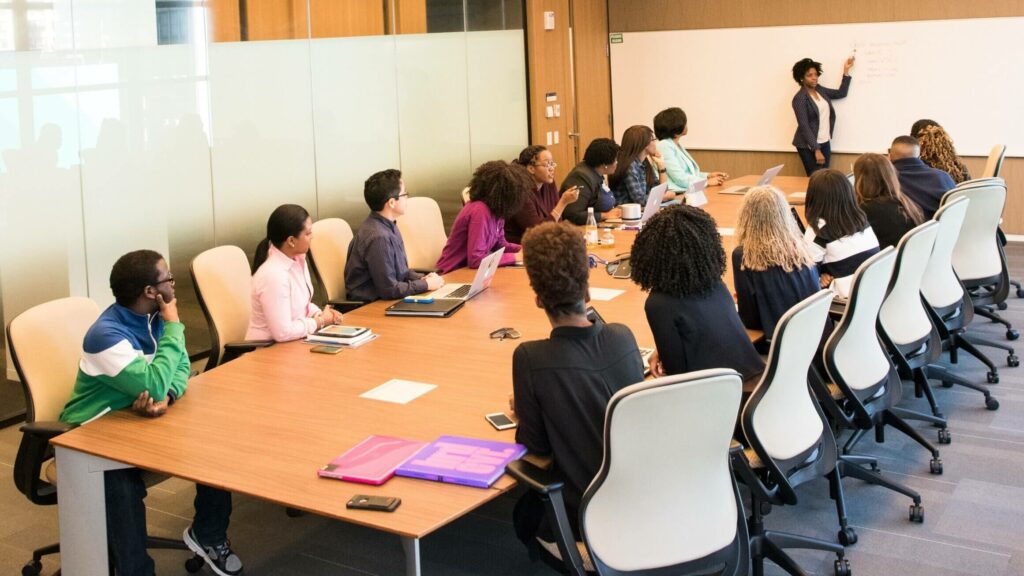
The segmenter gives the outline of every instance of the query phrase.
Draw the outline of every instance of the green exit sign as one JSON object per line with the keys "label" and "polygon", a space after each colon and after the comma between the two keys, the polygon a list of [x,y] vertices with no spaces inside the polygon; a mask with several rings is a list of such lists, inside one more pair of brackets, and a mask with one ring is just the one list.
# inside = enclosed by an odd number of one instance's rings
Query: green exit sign
{"label": "green exit sign", "polygon": [[613,33],[609,35],[609,44],[618,44],[623,42],[623,38],[621,33]]}

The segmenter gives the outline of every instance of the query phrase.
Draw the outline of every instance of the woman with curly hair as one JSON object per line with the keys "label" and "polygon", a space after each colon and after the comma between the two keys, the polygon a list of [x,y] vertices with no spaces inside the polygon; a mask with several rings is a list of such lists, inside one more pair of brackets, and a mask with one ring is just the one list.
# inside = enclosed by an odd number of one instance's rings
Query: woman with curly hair
{"label": "woman with curly hair", "polygon": [[880,248],[897,245],[903,235],[924,221],[922,210],[914,202],[901,193],[899,180],[895,169],[888,158],[879,154],[868,153],[859,157],[854,164],[855,185],[854,189],[858,204],[865,214],[878,240]]}
{"label": "woman with curly hair", "polygon": [[801,88],[792,98],[792,105],[798,125],[792,143],[796,147],[808,177],[816,170],[829,167],[831,152],[831,140],[834,130],[836,118],[832,100],[846,98],[851,82],[849,72],[854,64],[854,57],[850,56],[844,64],[842,81],[838,89],[827,88],[819,85],[819,78],[822,73],[822,64],[809,58],[804,58],[795,63],[792,69],[793,78]]}
{"label": "woman with curly hair", "polygon": [[920,145],[920,157],[923,162],[934,168],[947,172],[957,185],[971,179],[970,172],[958,156],[950,136],[941,126],[936,124],[920,129],[916,136]]}
{"label": "woman with curly hair", "polygon": [[782,192],[771,186],[753,187],[744,197],[736,230],[737,245],[732,254],[732,269],[739,316],[746,328],[764,331],[764,348],[761,352],[766,352],[778,321],[790,308],[819,290],[819,278],[816,267],[799,230],[788,203]]}
{"label": "woman with curly hair", "polygon": [[[526,446],[531,453],[551,456],[553,468],[566,479],[564,493],[571,523],[578,536],[577,511],[583,494],[600,467],[603,451],[603,433],[605,410],[612,396],[620,389],[643,380],[643,367],[635,338],[628,327],[618,323],[591,322],[587,316],[589,271],[585,242],[577,228],[566,223],[544,223],[528,230],[523,241],[525,267],[538,307],[543,309],[552,327],[549,338],[520,344],[515,350],[512,361],[513,403],[518,422],[516,441]],[[545,542],[554,542],[549,522],[543,521],[545,507],[533,491],[527,491],[516,506],[513,516],[517,534],[528,547],[536,547],[538,534]]]}
{"label": "woman with curly hair", "polygon": [[[619,205],[629,203],[646,204],[649,191],[653,186],[667,182],[665,167],[657,147],[657,140],[652,130],[648,126],[636,125],[627,129],[623,134],[621,147],[617,156],[616,170],[609,177],[609,185]],[[663,200],[671,200],[676,196],[673,192],[667,192]],[[656,167],[654,172],[651,168],[652,161]],[[659,174],[657,178],[653,177],[655,173]]]}
{"label": "woman with curly hair", "polygon": [[857,204],[853,188],[845,174],[835,169],[824,169],[814,173],[809,180],[805,203],[805,212],[808,223],[808,245],[812,256],[818,264],[821,288],[828,287],[837,279],[844,279],[852,276],[860,264],[879,251],[879,243],[864,213]]}
{"label": "woman with curly hair", "polygon": [[525,168],[532,178],[534,186],[531,193],[527,195],[523,205],[513,216],[506,221],[505,235],[509,242],[520,243],[525,231],[534,226],[543,222],[556,222],[561,219],[564,209],[578,199],[579,193],[575,188],[568,189],[560,194],[555,183],[555,169],[557,165],[554,161],[552,154],[545,146],[533,145],[522,150],[519,156],[513,163]]}
{"label": "woman with curly hair", "polygon": [[732,298],[722,279],[726,266],[725,254],[715,221],[703,209],[687,206],[673,206],[663,210],[648,221],[636,237],[631,253],[632,280],[649,293],[645,306],[645,312],[655,340],[656,351],[650,360],[652,374],[659,376],[682,373],[711,368],[733,368],[744,378],[744,389],[751,389],[763,371],[764,364],[751,342],[738,315]]}
{"label": "woman with curly hair", "polygon": [[499,265],[511,265],[517,261],[516,254],[522,247],[505,239],[505,220],[520,210],[528,193],[532,193],[533,179],[524,168],[502,161],[490,161],[479,166],[474,173],[469,188],[470,201],[460,211],[453,225],[446,244],[436,265],[439,274],[443,274],[462,267],[478,268],[482,260],[489,254],[500,248],[506,248]]}

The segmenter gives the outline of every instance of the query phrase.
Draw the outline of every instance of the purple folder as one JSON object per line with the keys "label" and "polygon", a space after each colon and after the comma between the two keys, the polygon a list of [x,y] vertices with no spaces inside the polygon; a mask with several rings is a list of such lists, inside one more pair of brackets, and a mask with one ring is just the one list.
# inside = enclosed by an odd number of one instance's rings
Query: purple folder
{"label": "purple folder", "polygon": [[451,436],[441,436],[400,465],[395,473],[399,476],[411,477],[484,488],[488,488],[503,474],[508,463],[521,457],[526,453],[526,448],[520,444]]}
{"label": "purple folder", "polygon": [[371,435],[318,470],[318,476],[368,484],[380,485],[392,477],[397,467],[423,447],[427,443],[377,435]]}

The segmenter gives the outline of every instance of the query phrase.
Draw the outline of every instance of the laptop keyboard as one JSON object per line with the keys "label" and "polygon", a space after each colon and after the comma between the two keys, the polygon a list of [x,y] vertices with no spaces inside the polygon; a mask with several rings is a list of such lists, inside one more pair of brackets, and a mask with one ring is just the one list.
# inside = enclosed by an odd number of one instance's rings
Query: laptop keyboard
{"label": "laptop keyboard", "polygon": [[451,292],[444,296],[444,298],[455,298],[453,299],[463,298],[467,296],[472,286],[470,284],[466,284]]}

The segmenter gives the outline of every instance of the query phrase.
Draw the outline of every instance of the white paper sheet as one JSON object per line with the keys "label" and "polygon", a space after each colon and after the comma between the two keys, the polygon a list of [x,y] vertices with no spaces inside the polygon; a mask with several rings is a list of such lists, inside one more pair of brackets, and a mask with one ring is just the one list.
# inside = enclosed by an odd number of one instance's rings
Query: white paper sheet
{"label": "white paper sheet", "polygon": [[590,287],[589,289],[591,300],[598,301],[609,301],[624,293],[625,290]]}
{"label": "white paper sheet", "polygon": [[721,236],[735,236],[735,228],[719,227],[718,231]]}
{"label": "white paper sheet", "polygon": [[392,379],[360,395],[360,397],[365,398],[401,404],[405,404],[432,390],[437,387],[436,385],[398,379]]}

